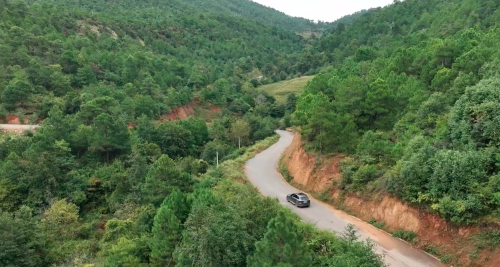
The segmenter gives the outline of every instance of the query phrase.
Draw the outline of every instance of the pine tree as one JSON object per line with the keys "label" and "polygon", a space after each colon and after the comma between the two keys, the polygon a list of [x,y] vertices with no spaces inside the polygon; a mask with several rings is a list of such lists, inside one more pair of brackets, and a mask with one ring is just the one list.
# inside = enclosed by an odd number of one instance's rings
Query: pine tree
{"label": "pine tree", "polygon": [[154,266],[169,266],[167,265],[175,266],[172,262],[172,255],[178,242],[180,241],[181,237],[182,228],[180,220],[176,217],[174,212],[165,205],[162,205],[159,209],[154,219],[154,222],[152,230],[153,236],[150,241],[149,244],[151,251],[151,260]]}
{"label": "pine tree", "polygon": [[91,84],[95,84],[97,83],[97,79],[95,74],[91,68],[87,65],[83,67],[82,67],[77,70],[76,80],[76,84],[81,87]]}
{"label": "pine tree", "polygon": [[33,91],[33,88],[23,71],[18,71],[15,75],[16,77],[9,82],[5,87],[0,96],[3,103],[7,104],[8,108],[14,108],[17,104],[24,105],[23,102],[27,101]]}
{"label": "pine tree", "polygon": [[184,192],[187,192],[191,190],[193,182],[191,175],[185,172],[180,171],[175,165],[174,161],[166,155],[163,155],[151,165],[146,177],[146,181],[142,186],[143,200],[147,203],[152,203],[156,206],[160,205],[164,199],[168,195],[177,188]]}
{"label": "pine tree", "polygon": [[128,144],[129,138],[127,130],[127,124],[121,119],[115,119],[110,115],[106,113],[102,113],[94,119],[93,129],[94,134],[91,138],[91,144],[90,151],[98,153],[104,153],[107,162],[109,162],[111,154],[124,150]]}
{"label": "pine tree", "polygon": [[269,222],[267,232],[262,240],[256,243],[256,250],[254,255],[248,257],[247,263],[249,267],[273,267],[277,266],[284,267],[306,267],[311,265],[312,259],[311,254],[306,246],[303,242],[303,239],[298,232],[298,228],[294,221],[283,212],[279,212],[277,217],[276,217]]}
{"label": "pine tree", "polygon": [[191,206],[187,198],[186,194],[175,188],[173,192],[167,197],[165,199],[163,202],[162,207],[165,207],[171,210],[178,219],[179,219],[180,223],[184,223],[187,219],[189,215],[191,208]]}

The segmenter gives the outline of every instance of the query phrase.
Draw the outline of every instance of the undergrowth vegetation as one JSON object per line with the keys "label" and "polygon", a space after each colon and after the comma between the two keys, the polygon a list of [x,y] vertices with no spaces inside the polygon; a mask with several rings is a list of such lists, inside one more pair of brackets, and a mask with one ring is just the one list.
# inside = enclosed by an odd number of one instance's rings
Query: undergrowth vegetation
{"label": "undergrowth vegetation", "polygon": [[293,178],[288,169],[282,157],[279,162],[279,171],[280,173],[286,181],[290,183],[291,182],[293,181]]}

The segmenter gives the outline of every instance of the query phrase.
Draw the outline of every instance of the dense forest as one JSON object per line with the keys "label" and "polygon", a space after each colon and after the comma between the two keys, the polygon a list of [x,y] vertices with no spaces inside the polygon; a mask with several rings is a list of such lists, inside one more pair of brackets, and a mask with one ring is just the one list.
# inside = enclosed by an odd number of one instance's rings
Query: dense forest
{"label": "dense forest", "polygon": [[[203,99],[223,103],[234,93],[223,91],[235,89],[235,93],[244,90],[244,82],[252,79],[253,85],[281,80],[301,72],[300,66],[291,62],[297,62],[297,54],[305,44],[301,37],[285,30],[261,26],[253,22],[229,16],[221,16],[170,9],[159,9],[142,1],[143,8],[129,8],[123,5],[100,2],[64,2],[40,1],[28,6],[23,2],[7,2],[7,8],[3,7],[0,29],[0,67],[0,85],[3,89],[0,116],[14,111],[32,114],[33,119],[46,117],[51,107],[66,102],[66,113],[75,113],[81,100],[78,95],[85,86],[115,86],[123,89],[120,101],[133,106],[155,101],[157,105],[148,105],[152,114],[165,114],[170,108],[186,103],[196,90]],[[137,117],[141,115],[127,112],[129,117]],[[85,3],[84,8],[79,8],[77,3]]]}
{"label": "dense forest", "polygon": [[298,101],[292,122],[301,128],[309,149],[323,154],[340,153],[346,156],[342,163],[342,180],[340,187],[344,193],[354,193],[368,197],[381,192],[392,194],[411,204],[428,210],[457,225],[483,224],[500,224],[500,144],[499,140],[500,66],[499,42],[500,34],[500,1],[452,0],[399,0],[387,8],[369,10],[348,25],[340,24],[327,32],[306,52],[312,66],[324,66],[324,71],[312,80]]}
{"label": "dense forest", "polygon": [[352,14],[344,16],[339,19],[335,20],[335,21],[328,24],[327,30],[330,29],[330,30],[338,27],[340,26],[338,25],[343,25],[339,27],[345,27],[347,25],[352,23],[357,19],[370,10],[373,10],[373,9],[366,10],[368,9],[363,9]]}
{"label": "dense forest", "polygon": [[[241,165],[258,151],[276,141],[274,130],[287,124],[296,99],[278,105],[273,97],[254,88],[260,84],[279,81],[316,70],[307,66],[301,52],[309,42],[285,28],[304,27],[299,20],[283,18],[283,14],[243,1],[242,8],[230,14],[218,13],[219,2],[175,1],[69,1],[47,0],[38,1],[0,0],[0,120],[15,114],[22,121],[38,122],[42,125],[36,132],[20,135],[0,134],[0,265],[5,267],[74,266],[82,267],[117,266],[304,266],[382,267],[382,259],[372,251],[372,243],[358,241],[353,228],[347,228],[342,238],[317,230],[311,225],[305,224],[274,200],[262,197],[244,178]],[[178,121],[166,121],[163,116],[173,109],[187,103],[220,107],[221,113],[210,121],[194,118]],[[248,15],[261,19],[249,20]]]}
{"label": "dense forest", "polygon": [[183,1],[178,1],[173,4],[177,7],[182,7],[184,10],[184,5],[189,5],[203,8],[203,10],[219,14],[238,16],[246,19],[251,20],[267,25],[273,26],[294,32],[315,31],[321,31],[327,28],[331,24],[324,22],[315,23],[312,21],[307,19],[290,17],[282,12],[276,10],[262,5],[252,1],[230,0],[185,0]]}

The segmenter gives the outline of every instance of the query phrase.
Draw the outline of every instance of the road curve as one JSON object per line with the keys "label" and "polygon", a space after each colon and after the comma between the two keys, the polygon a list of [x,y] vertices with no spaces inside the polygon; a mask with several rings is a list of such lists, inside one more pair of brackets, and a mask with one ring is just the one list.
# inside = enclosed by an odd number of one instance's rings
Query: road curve
{"label": "road curve", "polygon": [[256,186],[263,195],[271,197],[277,197],[281,205],[288,207],[300,216],[303,221],[315,224],[318,228],[331,230],[335,232],[343,232],[345,228],[348,224],[352,224],[357,228],[360,239],[365,239],[369,238],[376,243],[375,249],[377,253],[384,255],[385,263],[392,267],[440,267],[449,266],[443,264],[438,260],[430,255],[420,250],[412,248],[409,244],[393,237],[369,224],[345,213],[337,210],[312,198],[311,199],[311,208],[297,208],[286,201],[286,195],[292,192],[299,191],[287,183],[277,171],[277,167],[280,156],[291,143],[293,138],[293,134],[286,131],[276,131],[280,136],[280,140],[275,144],[253,158],[246,163],[245,168],[245,173],[251,183]]}

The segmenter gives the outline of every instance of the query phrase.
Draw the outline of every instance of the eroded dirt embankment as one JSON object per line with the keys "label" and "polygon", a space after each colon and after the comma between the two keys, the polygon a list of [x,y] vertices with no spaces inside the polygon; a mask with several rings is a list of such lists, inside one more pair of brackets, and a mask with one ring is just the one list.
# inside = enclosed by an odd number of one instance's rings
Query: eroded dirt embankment
{"label": "eroded dirt embankment", "polygon": [[[199,112],[203,113],[208,116],[200,116],[209,118],[217,114],[221,113],[221,108],[217,106],[210,103],[205,105],[200,104],[199,100],[193,100],[191,103],[172,109],[169,114],[165,115],[161,117],[160,121],[174,121],[187,119],[192,116],[196,115],[200,115]],[[196,112],[198,108],[198,113]]]}
{"label": "eroded dirt embankment", "polygon": [[191,116],[194,115],[195,112],[192,105],[190,104],[189,104],[172,109],[169,114],[162,116],[162,120],[167,121],[173,121],[187,119]]}
{"label": "eroded dirt embankment", "polygon": [[9,115],[4,118],[0,118],[0,123],[5,124],[29,124],[30,122],[31,121],[27,118],[24,118],[23,122],[21,122],[18,116],[13,115]]}
{"label": "eroded dirt embankment", "polygon": [[365,221],[374,220],[379,223],[383,223],[383,230],[390,232],[401,230],[412,231],[418,236],[418,242],[414,245],[439,257],[452,260],[456,266],[469,266],[496,267],[500,266],[500,252],[498,248],[494,251],[488,248],[482,249],[478,247],[476,234],[482,230],[478,227],[457,227],[453,226],[434,214],[408,205],[400,200],[382,193],[369,197],[363,195],[347,194],[342,194],[337,186],[341,180],[340,164],[342,156],[319,157],[308,154],[303,148],[299,133],[295,135],[292,144],[285,152],[282,160],[293,178],[292,183],[297,184],[306,191],[329,199],[335,207],[340,208]]}

